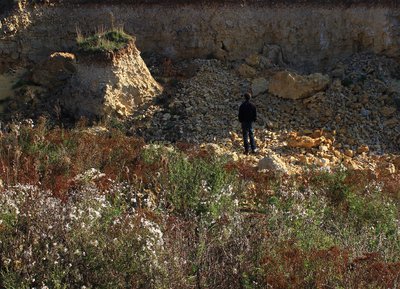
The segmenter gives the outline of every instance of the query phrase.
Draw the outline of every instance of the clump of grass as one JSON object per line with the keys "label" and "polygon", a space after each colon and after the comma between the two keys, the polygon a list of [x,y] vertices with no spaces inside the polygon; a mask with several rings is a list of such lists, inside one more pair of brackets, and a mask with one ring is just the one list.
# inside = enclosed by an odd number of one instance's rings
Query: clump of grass
{"label": "clump of grass", "polygon": [[112,30],[98,32],[93,35],[86,37],[82,36],[79,32],[77,38],[77,43],[80,51],[87,53],[91,53],[114,52],[119,50],[125,48],[128,44],[133,38],[121,29],[110,29]]}

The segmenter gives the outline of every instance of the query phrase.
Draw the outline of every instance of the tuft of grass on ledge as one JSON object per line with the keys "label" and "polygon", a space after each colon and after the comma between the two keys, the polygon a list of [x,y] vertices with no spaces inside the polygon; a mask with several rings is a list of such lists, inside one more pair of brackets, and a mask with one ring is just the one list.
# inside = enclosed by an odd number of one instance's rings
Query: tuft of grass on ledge
{"label": "tuft of grass on ledge", "polygon": [[114,29],[109,31],[99,32],[93,35],[87,37],[83,37],[79,32],[77,38],[77,43],[80,51],[87,53],[110,52],[114,52],[119,50],[125,48],[128,44],[133,38],[121,29]]}

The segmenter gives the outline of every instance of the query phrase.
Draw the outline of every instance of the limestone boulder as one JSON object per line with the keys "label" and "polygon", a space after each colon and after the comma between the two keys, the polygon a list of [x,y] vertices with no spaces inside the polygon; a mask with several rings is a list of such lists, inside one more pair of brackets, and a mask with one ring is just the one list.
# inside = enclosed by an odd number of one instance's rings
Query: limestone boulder
{"label": "limestone boulder", "polygon": [[348,148],[347,147],[344,151],[344,155],[350,158],[353,158],[355,155],[354,151],[352,149]]}
{"label": "limestone boulder", "polygon": [[261,56],[258,54],[253,54],[249,56],[245,59],[245,62],[249,65],[254,67],[258,67],[261,61]]}
{"label": "limestone boulder", "polygon": [[357,154],[358,153],[360,154],[369,152],[370,149],[369,148],[367,145],[363,144],[364,145],[359,146],[357,150]]}
{"label": "limestone boulder", "polygon": [[260,159],[258,163],[258,169],[261,170],[266,170],[280,173],[289,174],[290,170],[288,168],[286,164],[279,156],[274,153],[271,152],[266,156]]}
{"label": "limestone boulder", "polygon": [[241,65],[240,65],[237,70],[238,74],[242,77],[248,78],[250,77],[254,77],[257,73],[256,69],[252,67],[245,63]]}
{"label": "limestone boulder", "polygon": [[264,78],[257,78],[252,81],[251,87],[253,95],[256,96],[265,92],[268,90],[268,81]]}
{"label": "limestone boulder", "polygon": [[245,58],[245,63],[250,66],[256,69],[261,69],[270,68],[274,66],[275,62],[275,60],[264,56],[265,55],[257,54],[252,54]]}
{"label": "limestone boulder", "polygon": [[295,100],[300,99],[306,98],[312,96],[317,93],[326,89],[329,84],[330,80],[328,76],[317,73],[305,76],[299,75],[293,72],[285,71],[281,71],[273,75],[270,81],[269,86],[269,92],[272,94],[282,98]]}
{"label": "limestone boulder", "polygon": [[321,140],[319,138],[317,139],[312,138],[308,136],[299,136],[299,137],[291,139],[288,141],[288,145],[289,147],[298,148],[305,148],[309,149],[312,148],[317,147],[321,144]]}
{"label": "limestone boulder", "polygon": [[326,140],[324,136],[318,137],[314,137],[303,135],[297,135],[297,133],[290,133],[288,139],[287,143],[289,147],[294,148],[303,148],[310,149],[316,147],[317,147],[321,144]]}

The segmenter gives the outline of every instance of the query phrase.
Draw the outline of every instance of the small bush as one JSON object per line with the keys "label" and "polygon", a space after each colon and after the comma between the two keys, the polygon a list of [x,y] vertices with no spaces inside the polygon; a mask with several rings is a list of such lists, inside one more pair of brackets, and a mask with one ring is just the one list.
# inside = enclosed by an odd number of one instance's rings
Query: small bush
{"label": "small bush", "polygon": [[211,214],[213,218],[220,215],[223,211],[228,213],[230,206],[229,202],[232,202],[235,196],[233,191],[234,183],[233,175],[229,174],[224,168],[224,163],[217,159],[205,160],[196,158],[191,160],[183,155],[176,154],[171,157],[169,164],[169,189],[168,202],[176,213],[186,216],[190,218],[207,214]]}

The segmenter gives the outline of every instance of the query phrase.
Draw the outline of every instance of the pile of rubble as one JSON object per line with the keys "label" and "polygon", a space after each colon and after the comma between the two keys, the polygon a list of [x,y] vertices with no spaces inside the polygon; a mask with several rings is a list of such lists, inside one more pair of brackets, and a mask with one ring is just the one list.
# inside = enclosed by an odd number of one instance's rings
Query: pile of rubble
{"label": "pile of rubble", "polygon": [[[36,103],[51,103],[42,100],[43,88],[50,92],[62,90],[64,100],[72,101],[73,106],[85,110],[98,108],[107,115],[111,114],[104,107],[109,107],[120,115],[130,115],[133,133],[141,135],[148,141],[190,142],[236,160],[243,158],[255,164],[259,164],[260,169],[272,169],[287,172],[306,165],[328,168],[342,164],[352,168],[372,168],[375,164],[371,160],[385,153],[399,154],[400,148],[400,79],[397,79],[400,71],[400,64],[395,60],[382,56],[359,54],[338,63],[324,74],[318,73],[304,75],[285,64],[281,49],[275,45],[266,45],[260,54],[253,54],[240,61],[231,62],[214,59],[196,59],[173,63],[171,59],[149,62],[149,71],[136,50],[127,54],[112,65],[101,67],[76,63],[74,55],[58,53],[52,55],[48,61],[32,70],[28,81],[35,85],[26,85],[14,90],[18,94],[8,108],[17,112],[14,103],[24,103],[34,111],[38,111]],[[238,120],[238,109],[243,100],[243,92],[253,91],[253,101],[257,108],[258,118],[255,124],[256,137],[259,154],[248,156],[243,154],[240,124]],[[394,161],[388,160],[387,172],[397,169]],[[164,86],[164,94],[154,97],[161,89],[153,77]],[[71,79],[78,79],[72,86],[65,86]],[[104,90],[113,102],[106,97],[93,97],[98,94],[104,96]],[[76,95],[67,87],[76,89]],[[99,86],[99,81],[105,85]]]}
{"label": "pile of rubble", "polygon": [[[175,79],[174,89],[157,102],[147,104],[144,109],[137,114],[134,123],[134,128],[148,140],[181,141],[202,144],[212,143],[217,145],[221,153],[232,155],[234,159],[247,158],[255,163],[267,156],[278,157],[293,168],[299,165],[315,165],[326,167],[343,164],[354,169],[372,167],[371,156],[386,153],[397,153],[400,149],[400,81],[396,80],[400,65],[392,59],[365,54],[360,54],[338,64],[326,75],[317,73],[303,76],[284,66],[278,52],[272,60],[263,55],[250,56],[241,63],[224,63],[218,60],[193,60],[191,65],[197,68],[192,77]],[[242,152],[240,124],[237,119],[238,108],[242,101],[242,93],[252,89],[254,96],[253,100],[258,110],[258,119],[255,126],[257,140],[260,152],[257,156],[244,156]],[[179,65],[174,68],[179,71]],[[295,86],[296,90],[290,91]]]}
{"label": "pile of rubble", "polygon": [[147,110],[145,115],[150,121],[147,125],[149,129],[146,132],[146,138],[153,139],[174,141],[183,140],[194,143],[211,142],[221,142],[222,139],[229,139],[229,132],[234,131],[238,125],[237,120],[237,109],[241,101],[239,86],[240,82],[239,78],[232,73],[217,60],[194,60],[198,70],[195,76],[181,82],[176,92],[172,95],[165,95],[165,100],[159,100],[162,103],[154,113],[154,107]]}

